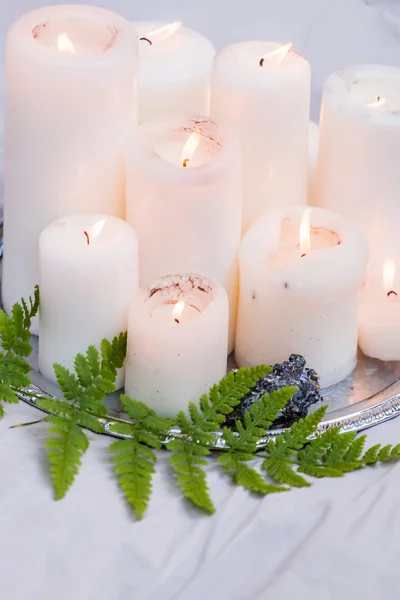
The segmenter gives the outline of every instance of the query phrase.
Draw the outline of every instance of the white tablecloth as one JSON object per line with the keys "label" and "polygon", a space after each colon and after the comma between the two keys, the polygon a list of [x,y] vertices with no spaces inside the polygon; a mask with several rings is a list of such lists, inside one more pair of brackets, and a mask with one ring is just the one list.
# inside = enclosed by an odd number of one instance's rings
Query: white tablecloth
{"label": "white tablecloth", "polygon": [[[170,473],[166,453],[161,453],[150,507],[144,521],[136,522],[124,501],[114,477],[107,447],[111,440],[104,436],[91,435],[91,444],[76,482],[64,500],[54,502],[43,447],[46,425],[42,424],[22,429],[8,429],[9,425],[41,417],[37,410],[23,404],[10,408],[0,424],[0,598],[6,600],[239,600],[283,599],[337,600],[358,597],[365,599],[399,600],[398,581],[400,514],[399,491],[400,464],[363,470],[340,479],[318,481],[310,488],[270,496],[261,500],[230,484],[213,463],[209,470],[209,481],[217,512],[211,517],[200,514],[179,496]],[[400,418],[370,430],[368,443],[400,442]]]}
{"label": "white tablecloth", "polygon": [[[363,470],[338,480],[317,481],[312,488],[256,499],[240,488],[232,487],[214,463],[209,468],[209,480],[217,511],[213,517],[202,516],[179,496],[168,468],[166,453],[161,453],[150,508],[143,522],[136,522],[118,490],[107,449],[110,438],[91,435],[91,443],[76,483],[64,501],[54,502],[43,445],[47,425],[9,430],[9,425],[41,417],[38,411],[24,404],[7,407],[7,415],[0,423],[0,600],[248,600],[299,598],[313,600],[366,599],[399,600],[397,573],[400,556],[399,464]],[[182,21],[209,36],[219,48],[228,42],[249,38],[270,38],[293,41],[295,47],[310,59],[313,70],[313,117],[317,117],[322,80],[334,69],[355,62],[384,62],[400,65],[400,9],[398,0],[217,0],[148,0],[139,4],[128,0],[85,0],[89,4],[108,6],[132,19],[156,18]],[[11,21],[23,12],[44,3],[39,0],[0,0],[0,59],[4,54],[4,34]],[[396,443],[400,441],[400,418],[368,431],[368,443]],[[0,70],[0,91],[5,70]],[[0,153],[0,177],[3,161]]]}

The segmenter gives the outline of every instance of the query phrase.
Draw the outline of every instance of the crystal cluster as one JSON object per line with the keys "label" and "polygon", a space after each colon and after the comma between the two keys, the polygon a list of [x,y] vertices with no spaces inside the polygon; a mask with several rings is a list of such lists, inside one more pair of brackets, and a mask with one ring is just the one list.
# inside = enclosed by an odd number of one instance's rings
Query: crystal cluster
{"label": "crystal cluster", "polygon": [[292,354],[289,358],[289,360],[274,366],[272,371],[260,379],[250,391],[242,398],[240,403],[232,413],[227,416],[226,423],[229,427],[234,427],[235,421],[241,419],[246,411],[265,394],[269,393],[287,386],[295,386],[299,389],[278,416],[272,427],[277,428],[287,426],[291,424],[295,421],[307,415],[308,410],[311,405],[321,400],[319,378],[317,373],[313,370],[306,367],[306,361],[303,356]]}

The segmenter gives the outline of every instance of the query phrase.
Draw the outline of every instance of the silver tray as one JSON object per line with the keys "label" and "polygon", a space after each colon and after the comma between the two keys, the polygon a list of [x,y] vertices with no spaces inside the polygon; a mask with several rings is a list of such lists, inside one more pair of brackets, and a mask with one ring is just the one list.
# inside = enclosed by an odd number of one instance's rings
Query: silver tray
{"label": "silver tray", "polygon": [[[319,433],[331,427],[341,427],[342,431],[359,431],[383,422],[396,416],[400,413],[400,362],[383,362],[368,358],[360,353],[356,370],[345,380],[339,384],[323,390],[323,403],[328,404],[328,410],[323,421],[319,425]],[[43,376],[38,372],[38,341],[37,337],[32,337],[33,352],[30,358],[32,369],[30,376],[32,384],[26,391],[39,396],[60,396],[59,386],[45,380]],[[109,395],[106,401],[109,415],[101,420],[104,425],[106,434],[116,437],[125,437],[111,432],[109,426],[117,421],[128,421],[127,415],[121,410],[118,391]],[[267,432],[259,442],[260,449],[272,438],[283,432],[285,429],[276,429]],[[214,449],[220,449],[227,448],[221,433],[217,432],[215,436]],[[36,399],[22,393],[18,396],[27,403],[38,408]],[[174,428],[169,431],[175,437],[180,435],[179,428]],[[318,408],[322,403],[317,403],[311,410]],[[229,367],[235,366],[231,360]],[[168,441],[168,432],[166,432],[166,441]]]}

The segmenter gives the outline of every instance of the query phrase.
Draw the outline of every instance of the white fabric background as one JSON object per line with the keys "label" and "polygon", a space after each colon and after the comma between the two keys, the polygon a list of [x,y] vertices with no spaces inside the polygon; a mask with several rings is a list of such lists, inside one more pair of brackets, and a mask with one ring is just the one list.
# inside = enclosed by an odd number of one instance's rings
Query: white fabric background
{"label": "white fabric background", "polygon": [[[337,480],[317,482],[312,488],[269,497],[261,501],[230,485],[213,463],[208,471],[212,495],[218,510],[214,517],[201,516],[177,494],[164,453],[160,455],[161,468],[157,471],[153,499],[147,516],[140,524],[133,519],[114,480],[107,450],[109,439],[95,434],[76,483],[63,502],[53,502],[43,446],[47,426],[9,430],[11,424],[40,418],[39,412],[23,404],[7,407],[7,416],[0,424],[0,600],[243,600],[274,599],[347,600],[356,595],[365,599],[399,600],[397,573],[400,556],[400,507],[398,489],[400,465],[374,468]],[[89,0],[85,1],[121,11],[127,18],[179,20],[209,36],[218,47],[245,38],[273,38],[293,41],[296,48],[310,60],[313,70],[313,117],[317,116],[321,83],[330,70],[356,62],[383,62],[400,65],[400,0],[223,0]],[[11,21],[22,13],[39,5],[39,0],[0,0],[0,57],[3,64],[5,32]],[[369,443],[400,441],[400,418],[369,431]],[[0,91],[3,84],[4,69],[0,67]],[[0,152],[0,177],[3,160]]]}

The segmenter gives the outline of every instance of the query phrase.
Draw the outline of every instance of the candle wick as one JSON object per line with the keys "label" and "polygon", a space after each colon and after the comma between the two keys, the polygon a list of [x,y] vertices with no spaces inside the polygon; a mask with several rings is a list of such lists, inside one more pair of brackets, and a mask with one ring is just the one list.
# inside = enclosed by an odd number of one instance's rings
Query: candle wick
{"label": "candle wick", "polygon": [[187,163],[188,163],[190,159],[189,158],[185,158],[183,161],[183,167],[187,167]]}
{"label": "candle wick", "polygon": [[308,254],[304,253],[302,255],[301,253],[301,258],[306,256]]}
{"label": "candle wick", "polygon": [[396,292],[393,290],[392,290],[388,292],[387,295],[388,297],[392,295],[398,296],[396,295],[398,295],[397,292]]}
{"label": "candle wick", "polygon": [[259,66],[262,67],[263,67],[264,64],[265,58],[261,58],[259,62]]}
{"label": "candle wick", "polygon": [[178,325],[180,322],[178,318],[174,318],[174,320]]}
{"label": "candle wick", "polygon": [[90,245],[90,240],[89,235],[87,231],[84,231],[84,235],[86,236],[87,240],[87,244]]}
{"label": "candle wick", "polygon": [[153,45],[153,43],[149,38],[145,37],[141,37],[140,39],[139,37],[139,41],[145,41],[149,43],[149,45]]}

